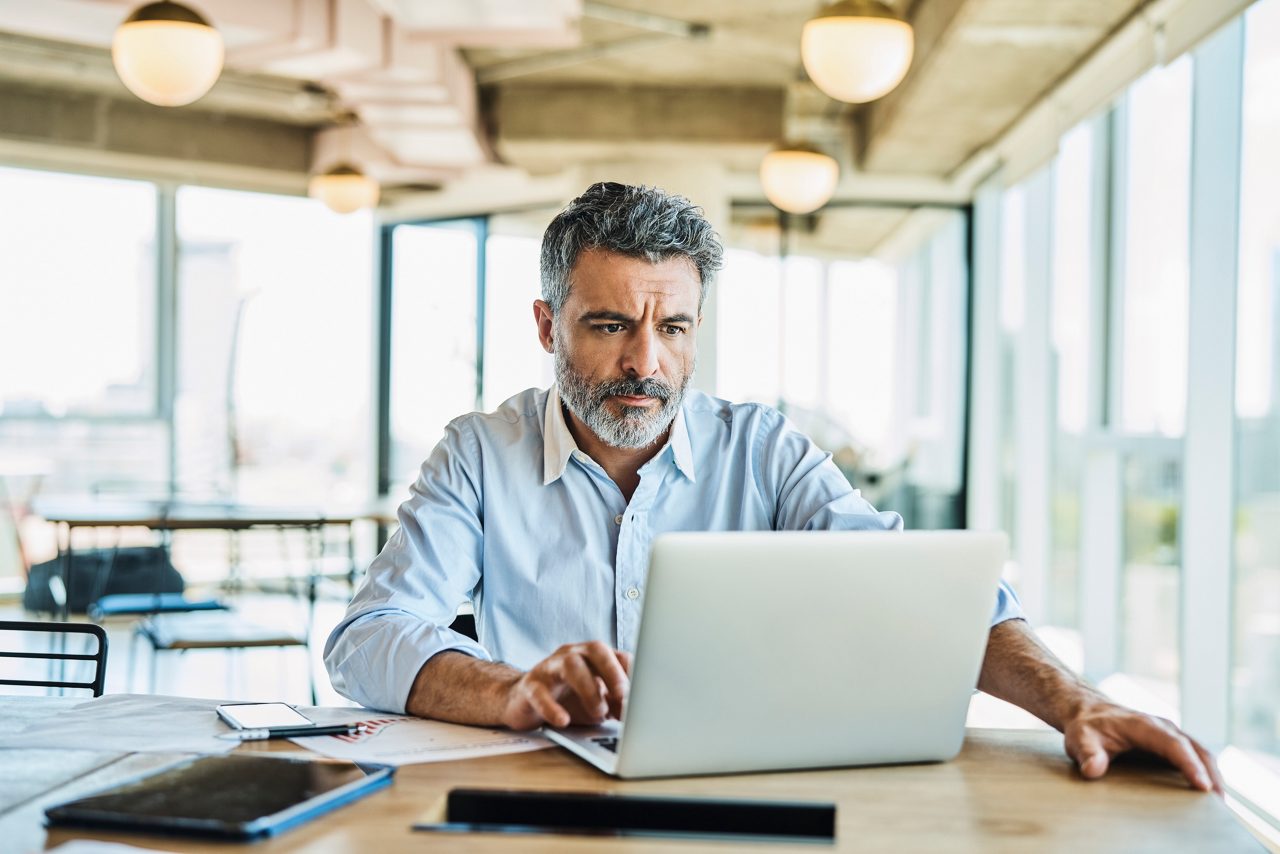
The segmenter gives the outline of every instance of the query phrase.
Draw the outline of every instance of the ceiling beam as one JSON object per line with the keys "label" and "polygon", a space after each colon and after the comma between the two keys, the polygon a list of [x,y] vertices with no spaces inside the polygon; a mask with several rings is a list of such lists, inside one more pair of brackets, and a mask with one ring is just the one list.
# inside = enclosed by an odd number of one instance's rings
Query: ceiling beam
{"label": "ceiling beam", "polygon": [[0,86],[0,141],[81,151],[88,162],[98,153],[187,163],[189,175],[200,173],[191,164],[206,164],[224,174],[235,169],[283,174],[289,184],[306,175],[310,164],[313,132],[310,128],[245,116],[220,115],[152,106],[130,96],[119,98],[93,92],[76,92],[4,81]]}

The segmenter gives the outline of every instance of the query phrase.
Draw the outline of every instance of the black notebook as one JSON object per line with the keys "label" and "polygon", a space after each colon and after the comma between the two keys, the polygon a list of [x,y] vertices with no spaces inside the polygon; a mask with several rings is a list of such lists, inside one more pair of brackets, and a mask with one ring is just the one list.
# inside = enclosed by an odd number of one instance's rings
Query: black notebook
{"label": "black notebook", "polygon": [[46,817],[51,825],[71,825],[245,839],[274,835],[391,783],[393,768],[382,766],[364,766],[346,761],[314,760],[256,755],[199,756],[99,793],[46,809]]}

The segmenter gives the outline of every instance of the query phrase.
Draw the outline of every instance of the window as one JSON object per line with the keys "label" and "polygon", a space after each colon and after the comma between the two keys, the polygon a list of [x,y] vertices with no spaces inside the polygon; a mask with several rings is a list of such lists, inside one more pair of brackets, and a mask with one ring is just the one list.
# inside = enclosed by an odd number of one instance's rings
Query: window
{"label": "window", "polygon": [[1026,249],[1026,202],[1024,187],[1017,185],[1005,191],[1001,200],[999,282],[1000,356],[1000,481],[1001,528],[1010,536],[1011,554],[1017,551],[1017,503],[1018,483],[1016,449],[1016,426],[1017,392],[1014,355],[1018,336],[1024,321],[1024,291],[1027,266]]}
{"label": "window", "polygon": [[782,398],[787,410],[818,411],[822,406],[821,391],[825,367],[822,360],[823,340],[824,264],[816,258],[800,256],[787,257],[782,267],[781,298],[779,303],[782,331]]}
{"label": "window", "polygon": [[1046,616],[1050,625],[1071,627],[1078,625],[1079,592],[1080,494],[1084,448],[1081,437],[1088,425],[1090,388],[1091,302],[1091,266],[1096,253],[1090,231],[1093,220],[1093,160],[1091,123],[1083,123],[1063,137],[1054,169],[1053,192],[1052,304],[1051,311],[1056,388],[1052,486],[1051,561]]}
{"label": "window", "polygon": [[338,215],[309,199],[183,186],[177,193],[179,248],[177,386],[175,404],[178,483],[196,493],[210,487],[229,489],[245,501],[291,503],[361,501],[370,494],[372,435],[372,227],[369,214]]}
{"label": "window", "polygon": [[146,416],[155,414],[156,190],[149,183],[14,169],[0,168],[0,349],[0,416]]}
{"label": "window", "polygon": [[557,211],[549,210],[531,214],[494,216],[490,218],[485,250],[485,322],[483,376],[483,410],[491,411],[511,396],[531,387],[546,388],[554,382],[553,358],[542,347],[537,336],[532,305],[541,296],[540,265],[541,235]]}
{"label": "window", "polygon": [[1275,156],[1280,139],[1280,2],[1269,0],[1254,5],[1247,14],[1244,83],[1240,258],[1236,359],[1237,487],[1234,592],[1235,603],[1232,742],[1280,772],[1280,440],[1280,266],[1280,223],[1275,202],[1280,193],[1280,163]]}
{"label": "window", "polygon": [[727,248],[724,257],[724,267],[717,278],[719,314],[717,328],[718,369],[716,394],[733,402],[756,401],[776,405],[782,395],[781,369],[782,323],[780,263],[776,257],[744,249]]}
{"label": "window", "polygon": [[1181,436],[1185,414],[1187,362],[1188,229],[1190,204],[1191,110],[1192,57],[1185,56],[1168,66],[1153,70],[1135,83],[1127,96],[1126,177],[1123,189],[1127,214],[1121,228],[1124,251],[1121,357],[1121,428],[1127,432]]}
{"label": "window", "polygon": [[[9,499],[20,500],[38,485],[43,493],[74,493],[121,480],[140,479],[163,483],[168,475],[168,430],[157,409],[156,266],[156,186],[141,182],[0,167],[0,479],[8,477]],[[52,555],[53,537],[27,526],[23,532],[28,559],[39,560]]]}
{"label": "window", "polygon": [[1159,436],[1179,437],[1183,429],[1186,401],[1187,359],[1192,59],[1186,56],[1165,67],[1153,70],[1135,83],[1126,97],[1127,124],[1120,143],[1125,147],[1124,193],[1126,214],[1120,225],[1124,261],[1118,286],[1122,289],[1119,376],[1121,395],[1118,427],[1124,432],[1146,437],[1133,444],[1124,465],[1124,525],[1122,631],[1122,670],[1149,682],[1148,686],[1176,706],[1178,669],[1180,564],[1178,534],[1181,501],[1181,445],[1160,443]]}
{"label": "window", "polygon": [[450,420],[477,407],[477,283],[480,224],[473,220],[453,223],[396,225],[392,231],[392,270],[390,423],[391,433],[390,475],[392,495],[403,492],[435,445],[440,441]]}
{"label": "window", "polygon": [[896,383],[894,372],[885,368],[884,357],[894,352],[898,307],[897,279],[893,268],[877,259],[859,261],[834,261],[828,269],[828,303],[826,308],[828,384],[826,394],[829,415],[850,432],[855,448],[868,455],[868,464],[878,467],[890,462],[888,455],[894,443],[893,419]]}

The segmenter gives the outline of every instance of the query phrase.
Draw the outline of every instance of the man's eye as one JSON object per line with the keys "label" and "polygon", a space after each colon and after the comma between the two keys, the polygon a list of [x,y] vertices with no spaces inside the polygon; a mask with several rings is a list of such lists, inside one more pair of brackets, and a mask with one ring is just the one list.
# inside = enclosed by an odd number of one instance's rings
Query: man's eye
{"label": "man's eye", "polygon": [[669,325],[664,328],[665,333],[674,337],[682,334],[686,331],[683,326]]}
{"label": "man's eye", "polygon": [[618,323],[612,323],[608,324],[603,324],[597,327],[600,330],[608,334],[615,334],[621,332],[624,328],[622,324]]}

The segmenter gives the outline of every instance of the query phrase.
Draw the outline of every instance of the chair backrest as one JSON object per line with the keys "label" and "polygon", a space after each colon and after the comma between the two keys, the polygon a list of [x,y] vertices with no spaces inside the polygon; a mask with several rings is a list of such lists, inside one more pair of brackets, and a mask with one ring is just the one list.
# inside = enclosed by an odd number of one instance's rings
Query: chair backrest
{"label": "chair backrest", "polygon": [[[96,698],[103,694],[108,646],[107,634],[101,626],[83,623],[0,620],[0,632],[27,633],[39,633],[51,635],[61,635],[64,642],[58,651],[52,648],[48,651],[32,651],[25,649],[13,649],[2,634],[0,637],[0,658],[45,660],[51,662],[80,661],[94,661],[93,679],[89,681],[66,680],[61,678],[37,679],[25,679],[9,678],[0,672],[0,685],[58,688],[90,689]],[[95,653],[71,653],[66,651],[65,637],[72,634],[93,635],[98,640]]]}

